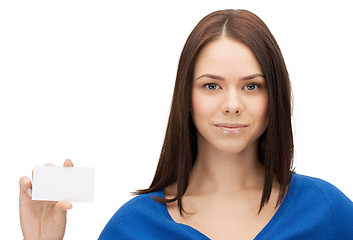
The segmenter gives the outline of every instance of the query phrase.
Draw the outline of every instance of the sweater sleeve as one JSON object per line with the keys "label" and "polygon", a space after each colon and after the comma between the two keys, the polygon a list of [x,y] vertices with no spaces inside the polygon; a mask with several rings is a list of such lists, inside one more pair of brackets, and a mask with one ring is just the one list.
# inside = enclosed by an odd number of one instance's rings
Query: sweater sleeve
{"label": "sweater sleeve", "polygon": [[319,189],[330,206],[332,219],[335,235],[335,239],[351,239],[353,235],[353,202],[344,194],[337,188],[331,184],[320,179],[316,179],[315,184]]}

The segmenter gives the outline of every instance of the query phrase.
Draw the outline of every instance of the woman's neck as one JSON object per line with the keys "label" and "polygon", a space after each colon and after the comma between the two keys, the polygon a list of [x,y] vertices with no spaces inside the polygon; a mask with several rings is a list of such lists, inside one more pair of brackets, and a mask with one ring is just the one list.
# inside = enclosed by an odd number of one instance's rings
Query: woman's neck
{"label": "woman's neck", "polygon": [[213,193],[220,194],[227,194],[250,189],[262,190],[264,181],[264,167],[258,159],[257,152],[257,144],[254,144],[241,152],[237,153],[229,153],[223,152],[211,147],[198,146],[198,155],[194,166],[191,173],[189,184],[186,194],[201,194],[205,193],[209,194]]}

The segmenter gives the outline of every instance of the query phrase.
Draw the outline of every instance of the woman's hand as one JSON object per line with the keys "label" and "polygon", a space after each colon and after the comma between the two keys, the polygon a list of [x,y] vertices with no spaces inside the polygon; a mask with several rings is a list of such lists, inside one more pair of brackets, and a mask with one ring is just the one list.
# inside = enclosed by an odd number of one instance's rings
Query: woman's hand
{"label": "woman's hand", "polygon": [[[32,185],[31,181],[26,175],[20,178],[20,186],[19,205],[21,229],[23,234],[24,240],[59,240],[63,239],[65,231],[67,210],[72,209],[72,203],[68,201],[61,201],[57,202],[49,201],[35,201],[31,199],[32,189]],[[69,158],[64,163],[64,167],[73,167],[73,164]]]}

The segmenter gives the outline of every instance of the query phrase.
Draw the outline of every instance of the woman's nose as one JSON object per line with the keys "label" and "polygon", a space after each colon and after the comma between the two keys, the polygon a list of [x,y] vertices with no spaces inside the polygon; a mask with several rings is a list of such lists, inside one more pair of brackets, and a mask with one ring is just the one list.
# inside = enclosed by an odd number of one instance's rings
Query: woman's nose
{"label": "woman's nose", "polygon": [[229,90],[224,92],[224,96],[222,106],[222,113],[225,114],[239,114],[241,113],[243,109],[243,105],[242,103],[240,94],[235,90],[230,90],[229,88]]}

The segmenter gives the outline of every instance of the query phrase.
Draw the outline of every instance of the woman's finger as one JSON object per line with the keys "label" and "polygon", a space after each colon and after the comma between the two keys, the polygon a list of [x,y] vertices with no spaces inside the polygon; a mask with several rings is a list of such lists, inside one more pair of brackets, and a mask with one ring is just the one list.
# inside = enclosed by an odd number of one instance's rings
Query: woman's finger
{"label": "woman's finger", "polygon": [[69,201],[59,201],[58,203],[57,201],[55,208],[57,209],[66,210],[64,211],[72,209],[72,203]]}
{"label": "woman's finger", "polygon": [[26,200],[31,199],[32,195],[32,184],[29,178],[30,177],[24,176],[20,178],[20,183],[19,181],[20,187],[20,201],[22,200]]}
{"label": "woman's finger", "polygon": [[73,167],[73,163],[72,163],[71,159],[66,159],[63,166],[66,167]]}

